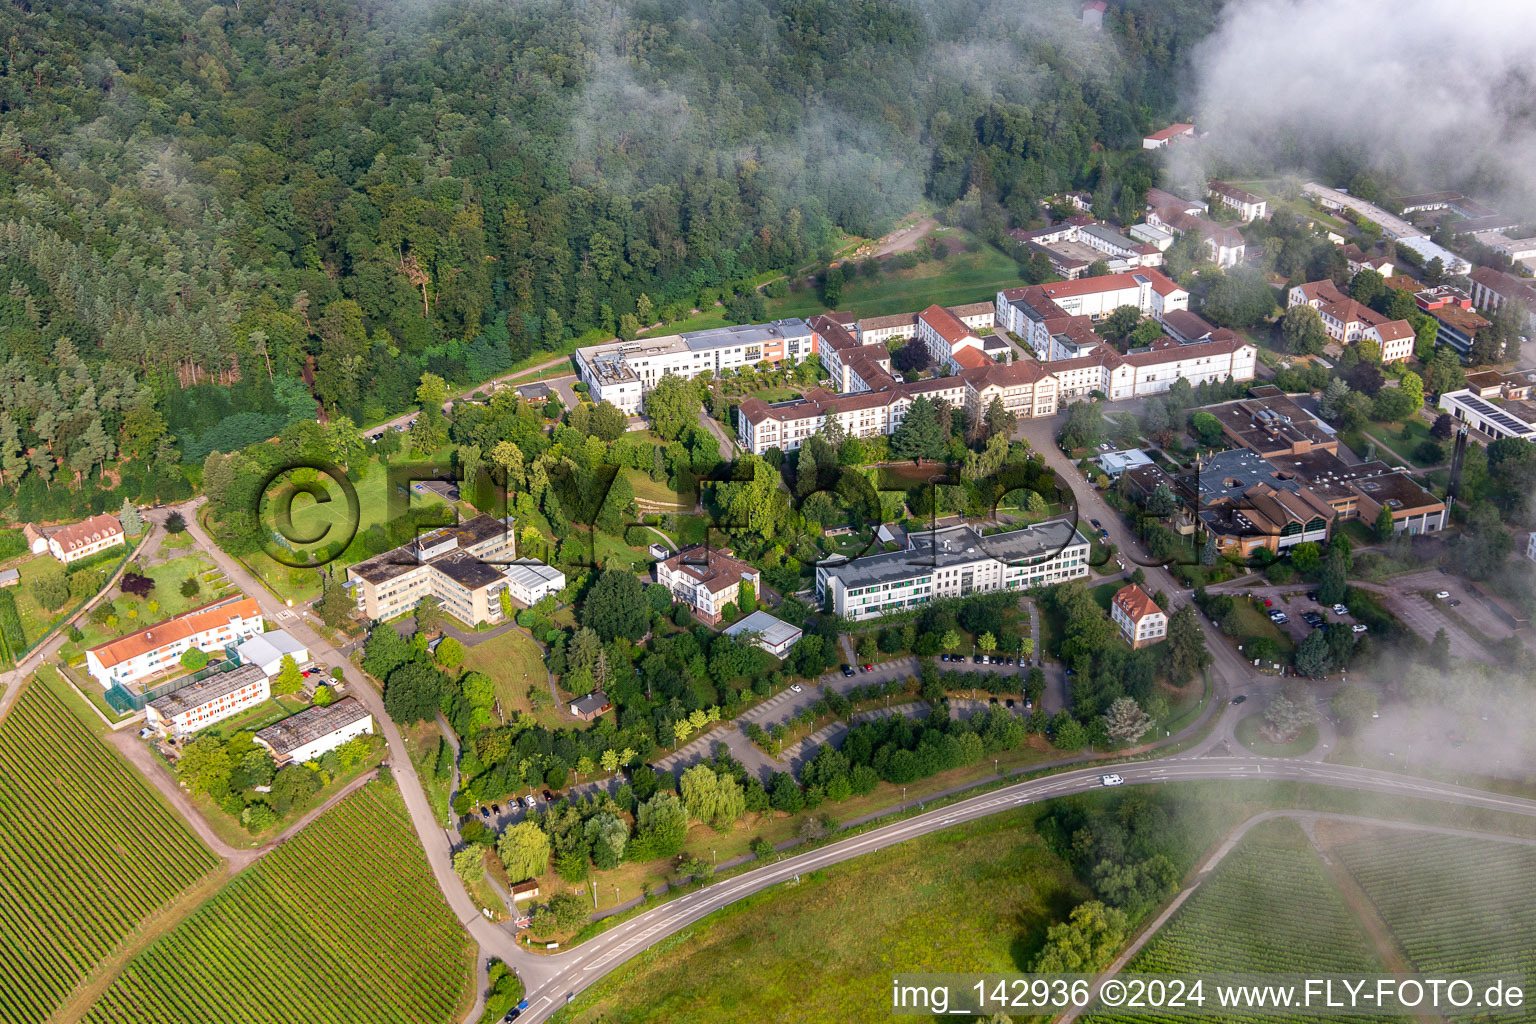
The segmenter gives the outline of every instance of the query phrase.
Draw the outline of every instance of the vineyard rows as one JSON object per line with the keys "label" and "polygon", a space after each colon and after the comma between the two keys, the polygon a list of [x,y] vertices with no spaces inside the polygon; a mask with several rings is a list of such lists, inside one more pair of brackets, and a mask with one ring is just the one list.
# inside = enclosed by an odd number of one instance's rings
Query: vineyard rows
{"label": "vineyard rows", "polygon": [[259,1022],[448,1024],[472,984],[469,940],[444,902],[393,789],[371,782],[250,868],[127,967],[85,1019],[90,1024],[154,1021],[158,1024],[198,1024],[218,1020]]}
{"label": "vineyard rows", "polygon": [[1426,973],[1465,974],[1471,973],[1524,974],[1527,979],[1536,979],[1536,904],[1529,898],[1536,889],[1536,849],[1513,844],[1452,836],[1414,835],[1410,841],[1402,833],[1388,831],[1368,840],[1347,843],[1339,850],[1342,859],[1376,907],[1416,969]]}
{"label": "vineyard rows", "polygon": [[[1338,893],[1298,825],[1286,820],[1257,825],[1129,964],[1129,972],[1197,974],[1215,972],[1298,973],[1380,973],[1384,970],[1349,907]],[[1095,1015],[1094,1022],[1133,1022],[1219,1020],[1227,1024],[1235,1021],[1273,1019],[1241,1016],[1177,1017],[1140,1013],[1134,1016]],[[1285,1017],[1288,1023],[1331,1018]]]}
{"label": "vineyard rows", "polygon": [[31,683],[0,726],[0,1023],[45,1021],[74,987],[142,921],[220,863],[148,789],[142,780],[85,728],[55,694],[39,682]]}

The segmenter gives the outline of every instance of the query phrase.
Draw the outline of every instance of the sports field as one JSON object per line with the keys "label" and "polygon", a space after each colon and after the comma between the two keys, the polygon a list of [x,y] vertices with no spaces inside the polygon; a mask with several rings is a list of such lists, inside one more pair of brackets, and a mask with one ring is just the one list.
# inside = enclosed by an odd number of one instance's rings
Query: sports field
{"label": "sports field", "polygon": [[43,1022],[65,1001],[71,991],[126,938],[220,863],[127,765],[100,741],[51,690],[34,677],[0,726],[0,965],[0,1022]]}
{"label": "sports field", "polygon": [[472,997],[472,946],[442,898],[395,789],[389,783],[371,782],[241,874],[176,928],[133,959],[84,1019],[92,1024],[205,1024],[216,1021],[304,1022],[308,1024],[444,1024],[461,1019]]}

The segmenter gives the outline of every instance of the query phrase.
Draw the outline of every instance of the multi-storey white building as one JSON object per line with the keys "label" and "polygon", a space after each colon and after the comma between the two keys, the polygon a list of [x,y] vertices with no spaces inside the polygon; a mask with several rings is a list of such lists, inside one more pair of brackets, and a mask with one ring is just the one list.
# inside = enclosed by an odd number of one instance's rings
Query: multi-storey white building
{"label": "multi-storey white building", "polygon": [[1230,209],[1237,213],[1241,220],[1246,223],[1256,219],[1264,219],[1267,215],[1267,201],[1259,196],[1216,179],[1209,179],[1207,187],[1207,194],[1211,202]]}
{"label": "multi-storey white building", "polygon": [[460,524],[424,534],[411,543],[350,566],[346,585],[354,591],[359,613],[369,619],[386,620],[411,611],[424,596],[436,597],[446,611],[470,626],[503,620],[499,593],[510,588],[507,572],[515,558],[515,537],[510,518],[504,521],[482,514]]}
{"label": "multi-storey white building", "polygon": [[936,363],[947,373],[954,373],[962,369],[978,368],[992,362],[984,353],[982,339],[945,308],[932,305],[918,314],[916,338],[925,345]]}
{"label": "multi-storey white building", "polygon": [[1087,576],[1090,545],[1069,519],[1043,521],[1026,528],[984,537],[971,526],[957,526],[931,532],[917,531],[908,534],[906,550],[865,556],[841,564],[817,566],[817,598],[836,615],[855,620],[869,619],[919,606],[933,600],[1001,590],[1021,590]]}
{"label": "multi-storey white building", "polygon": [[1114,594],[1111,603],[1111,618],[1120,629],[1122,637],[1134,648],[1140,648],[1160,642],[1167,637],[1167,616],[1144,590],[1135,584],[1129,584]]}
{"label": "multi-storey white building", "polygon": [[734,557],[729,549],[712,548],[706,545],[695,545],[655,564],[656,581],[670,591],[676,599],[691,606],[696,616],[712,624],[718,622],[726,605],[738,602],[741,583],[745,583],[754,588],[759,588],[760,572],[749,564]]}
{"label": "multi-storey white building", "polygon": [[1381,349],[1383,363],[1404,359],[1413,354],[1416,335],[1411,324],[1403,320],[1391,320],[1342,293],[1330,279],[1298,284],[1290,289],[1287,299],[1287,308],[1306,304],[1318,310],[1326,335],[1342,344],[1352,344],[1367,339],[1376,341]]}
{"label": "multi-storey white building", "polygon": [[103,514],[91,517],[81,522],[58,527],[47,535],[47,548],[56,559],[67,564],[90,556],[110,548],[124,545],[127,541],[122,527],[117,517]]}
{"label": "multi-storey white building", "polygon": [[262,616],[256,601],[250,598],[226,598],[189,611],[180,616],[157,623],[137,632],[99,645],[86,651],[87,670],[105,689],[117,684],[128,685],[175,670],[183,653],[194,648],[214,654],[263,632]]}
{"label": "multi-storey white building", "polygon": [[[853,334],[859,344],[865,346],[886,343],[893,339],[908,339],[916,336],[919,312],[858,319],[854,325]],[[992,303],[972,303],[959,306],[944,307],[972,332],[994,327],[994,307]]]}
{"label": "multi-storey white building", "polygon": [[1160,316],[1167,311],[1188,309],[1189,293],[1157,270],[1145,269],[1134,272],[1000,290],[995,299],[997,325],[1027,341],[1038,352],[1042,347],[1031,335],[1030,324],[1065,317],[1086,316],[1093,320],[1101,319],[1123,306],[1134,306],[1144,315]]}
{"label": "multi-storey white building", "polygon": [[766,324],[733,326],[634,341],[617,341],[577,349],[575,356],[578,373],[595,402],[608,401],[627,414],[640,412],[644,395],[669,373],[688,380],[707,371],[713,373],[766,362],[776,364],[786,359],[802,360],[817,352],[816,334],[802,319],[787,319]]}
{"label": "multi-storey white building", "polygon": [[145,707],[148,726],[163,736],[179,739],[189,736],[208,726],[261,703],[270,697],[269,677],[257,664],[244,664],[234,669],[213,675],[150,702]]}
{"label": "multi-storey white building", "polygon": [[300,764],[313,760],[351,740],[373,732],[372,715],[363,704],[354,697],[346,697],[327,706],[310,707],[256,733],[255,742],[268,749],[277,765]]}

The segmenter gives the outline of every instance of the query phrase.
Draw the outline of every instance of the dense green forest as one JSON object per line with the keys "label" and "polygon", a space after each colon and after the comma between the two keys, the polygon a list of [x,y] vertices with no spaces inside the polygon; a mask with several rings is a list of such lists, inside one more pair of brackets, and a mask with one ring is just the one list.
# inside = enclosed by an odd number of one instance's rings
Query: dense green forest
{"label": "dense green forest", "polygon": [[1069,186],[1092,188],[1109,210],[1132,207],[1154,176],[1136,140],[1171,114],[1184,53],[1210,26],[1217,0],[1124,0],[1097,34],[1079,24],[1077,1],[920,3],[891,0],[743,0],[702,9],[679,0],[548,2],[357,0],[117,0],[61,0],[0,8],[0,403],[0,482],[20,517],[119,505],[102,491],[125,484],[134,497],[170,496],[186,486],[178,467],[261,440],[317,412],[373,421],[409,408],[424,371],[464,385],[588,333],[615,333],[625,316],[666,321],[732,292],[759,273],[815,264],[837,229],[872,237],[923,201],[991,238],[1035,217],[1041,196]]}

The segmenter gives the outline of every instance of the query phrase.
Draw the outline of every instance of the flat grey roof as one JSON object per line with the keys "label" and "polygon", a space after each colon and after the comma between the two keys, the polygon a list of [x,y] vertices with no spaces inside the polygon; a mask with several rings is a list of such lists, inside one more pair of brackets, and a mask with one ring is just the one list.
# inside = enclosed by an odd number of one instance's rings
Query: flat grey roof
{"label": "flat grey roof", "polygon": [[681,335],[689,349],[695,351],[715,348],[727,345],[747,344],[779,339],[789,336],[802,336],[812,332],[804,320],[793,318],[762,324],[728,326],[695,332],[689,332]]}
{"label": "flat grey roof", "polygon": [[260,667],[253,664],[246,664],[231,670],[215,674],[153,701],[149,705],[165,718],[171,718],[232,693],[252,683],[266,678]]}
{"label": "flat grey roof", "polygon": [[535,560],[519,560],[505,568],[504,573],[506,577],[524,587],[535,587],[547,582],[564,578],[564,574],[559,570]]}
{"label": "flat grey roof", "polygon": [[847,588],[858,588],[906,579],[933,570],[991,558],[1011,564],[1031,564],[1048,560],[1070,545],[1090,543],[1077,530],[1074,522],[1067,519],[1049,520],[1020,529],[983,537],[972,527],[963,525],[925,532],[913,531],[908,534],[908,550],[868,555],[841,564],[823,567],[827,573],[840,579]]}
{"label": "flat grey roof", "polygon": [[346,697],[328,706],[315,706],[306,709],[256,733],[256,738],[269,747],[275,755],[286,755],[295,749],[328,735],[365,718],[371,717],[370,712],[355,697]]}
{"label": "flat grey roof", "polygon": [[1080,233],[1089,234],[1116,246],[1129,250],[1134,249],[1139,243],[1121,233],[1103,225],[1089,225],[1081,228]]}
{"label": "flat grey roof", "polygon": [[725,630],[726,635],[734,637],[744,633],[758,633],[764,642],[771,646],[779,646],[796,638],[801,635],[803,630],[759,609]]}

